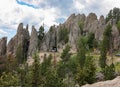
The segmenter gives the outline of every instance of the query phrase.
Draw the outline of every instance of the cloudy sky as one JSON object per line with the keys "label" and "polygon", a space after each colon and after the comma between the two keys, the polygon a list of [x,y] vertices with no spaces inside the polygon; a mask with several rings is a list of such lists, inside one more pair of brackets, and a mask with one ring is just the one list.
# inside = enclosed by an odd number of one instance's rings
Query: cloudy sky
{"label": "cloudy sky", "polygon": [[101,15],[107,16],[106,15],[110,9],[111,9],[114,7],[120,7],[120,0],[1,0],[0,3],[0,38],[4,36],[7,36],[8,38],[8,40],[16,34],[16,31],[19,23],[23,22],[25,27],[27,23],[28,25],[29,23],[29,30],[30,30],[32,25],[35,25],[36,29],[38,29],[40,25],[45,24],[45,28],[47,29],[52,25],[58,25],[59,23],[63,23],[72,13],[76,13],[76,14],[80,13],[81,14],[83,13],[87,15],[91,12],[97,13],[98,17]]}

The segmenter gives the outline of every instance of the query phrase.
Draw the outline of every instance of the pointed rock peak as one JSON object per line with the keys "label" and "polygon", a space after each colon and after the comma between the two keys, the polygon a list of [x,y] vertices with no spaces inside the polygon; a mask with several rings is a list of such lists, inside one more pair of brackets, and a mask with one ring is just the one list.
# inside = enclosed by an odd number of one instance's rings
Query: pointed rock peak
{"label": "pointed rock peak", "polygon": [[28,23],[26,26],[26,30],[28,31]]}
{"label": "pointed rock peak", "polygon": [[74,17],[75,17],[75,13],[71,14],[69,18]]}
{"label": "pointed rock peak", "polygon": [[105,25],[105,20],[103,15],[101,15],[99,19],[99,23],[103,25],[104,23]]}
{"label": "pointed rock peak", "polygon": [[36,51],[38,47],[38,39],[37,32],[34,26],[32,26],[32,30],[30,39],[30,43],[28,53],[28,58],[31,58]]}
{"label": "pointed rock peak", "polygon": [[76,19],[77,21],[81,21],[84,22],[86,18],[85,14],[78,14],[77,16],[76,14]]}
{"label": "pointed rock peak", "polygon": [[100,20],[104,20],[104,16],[102,14],[99,19]]}
{"label": "pointed rock peak", "polygon": [[97,21],[97,17],[95,13],[91,13],[87,16],[86,21],[85,27],[86,26],[88,26],[86,25],[93,23],[96,19]]}
{"label": "pointed rock peak", "polygon": [[0,41],[3,40],[7,41],[7,37],[4,37],[0,39]]}
{"label": "pointed rock peak", "polygon": [[103,21],[104,20],[104,16],[102,14],[99,19],[99,21]]}
{"label": "pointed rock peak", "polygon": [[85,14],[81,14],[81,16],[85,16]]}
{"label": "pointed rock peak", "polygon": [[23,23],[20,23],[17,30],[17,33],[22,32],[23,28]]}
{"label": "pointed rock peak", "polygon": [[28,24],[26,25],[26,29],[25,32],[26,30],[26,35],[29,40],[29,35]]}
{"label": "pointed rock peak", "polygon": [[72,21],[75,17],[75,13],[74,13],[71,15],[70,16],[67,20],[66,22]]}
{"label": "pointed rock peak", "polygon": [[77,14],[76,17],[79,16],[79,17],[84,16],[86,15],[84,14]]}
{"label": "pointed rock peak", "polygon": [[34,26],[32,26],[32,30],[31,34],[36,34],[37,32]]}
{"label": "pointed rock peak", "polygon": [[86,17],[92,20],[97,20],[97,17],[95,13],[91,13]]}
{"label": "pointed rock peak", "polygon": [[35,29],[34,25],[33,24],[32,29]]}
{"label": "pointed rock peak", "polygon": [[7,37],[4,37],[0,39],[0,56],[2,56],[6,54],[6,49],[7,41]]}

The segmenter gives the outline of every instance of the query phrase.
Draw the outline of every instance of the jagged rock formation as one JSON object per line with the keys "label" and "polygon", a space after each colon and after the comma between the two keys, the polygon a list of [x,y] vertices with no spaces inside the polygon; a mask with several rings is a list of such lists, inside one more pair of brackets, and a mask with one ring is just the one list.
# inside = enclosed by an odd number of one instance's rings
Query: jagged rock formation
{"label": "jagged rock formation", "polygon": [[[87,35],[89,33],[94,33],[95,37],[95,38],[99,43],[102,39],[104,30],[108,24],[111,24],[112,26],[112,36],[113,48],[114,50],[118,50],[120,47],[120,35],[117,28],[116,24],[116,20],[110,20],[106,23],[104,16],[100,16],[100,17],[98,20],[95,13],[91,13],[87,16],[86,16],[83,14],[79,14],[77,15],[73,14],[65,21],[66,22],[57,26],[51,26],[51,27],[47,33],[46,32],[44,39],[43,37],[42,45],[40,49],[42,51],[52,51],[52,49],[56,46],[58,51],[62,50],[66,44],[69,44],[71,46],[71,50],[73,51],[77,51],[77,44],[78,38],[82,35]],[[32,29],[31,38],[29,35],[28,28],[28,24],[24,30],[23,25],[23,23],[20,23],[17,30],[17,34],[10,40],[7,46],[7,54],[10,54],[8,53],[15,55],[16,52],[18,47],[21,46],[22,50],[26,55],[28,58],[32,56],[37,49],[38,45],[38,38],[36,29],[35,29],[33,25]],[[67,43],[62,40],[63,41],[59,41],[62,35],[64,34],[59,34],[62,29],[67,29],[68,39]],[[2,46],[2,42],[0,42],[0,49],[3,49],[1,50],[0,51],[0,55],[5,54],[5,46]],[[81,27],[79,23],[82,23],[82,25]],[[5,41],[4,43],[6,43]]]}
{"label": "jagged rock formation", "polygon": [[17,34],[10,40],[7,46],[7,54],[11,54],[15,56],[16,54],[17,48],[20,46],[23,52],[27,54],[29,42],[29,38],[28,25],[27,25],[25,30],[23,27],[23,23],[20,23],[17,30]]}
{"label": "jagged rock formation", "polygon": [[92,84],[91,85],[87,84],[81,87],[120,87],[120,76],[118,76],[118,77],[112,80],[105,81],[99,82]]}
{"label": "jagged rock formation", "polygon": [[7,41],[7,37],[4,37],[0,39],[0,56],[2,56],[6,55],[6,51]]}
{"label": "jagged rock formation", "polygon": [[41,50],[46,51],[51,51],[53,46],[54,47],[55,47],[57,42],[56,40],[57,38],[57,33],[56,35],[57,31],[57,30],[55,26],[51,26],[50,30],[49,30],[47,34],[46,32],[46,34],[43,41],[41,48]]}
{"label": "jagged rock formation", "polygon": [[95,31],[97,28],[98,22],[97,17],[95,13],[90,13],[87,17],[84,24],[84,31],[86,32],[90,32],[95,33]]}
{"label": "jagged rock formation", "polygon": [[101,41],[103,37],[103,33],[106,26],[106,25],[105,21],[104,16],[100,16],[100,18],[97,25],[94,25],[98,27],[96,27],[95,36],[95,37],[97,41]]}
{"label": "jagged rock formation", "polygon": [[32,26],[32,30],[31,34],[29,47],[28,54],[28,58],[31,58],[36,51],[37,51],[38,47],[38,39],[37,32],[34,26]]}
{"label": "jagged rock formation", "polygon": [[[75,16],[75,15],[74,13],[74,17],[72,20],[71,15],[65,23],[65,27],[66,26],[68,30],[69,28],[69,41],[68,42],[70,46],[71,46],[73,50],[76,50],[76,47],[78,39],[81,35],[81,31],[82,32],[78,24],[78,22],[83,22],[83,24],[86,18],[84,14],[79,15],[81,14],[79,14]],[[68,20],[71,19],[70,21]]]}
{"label": "jagged rock formation", "polygon": [[[72,14],[66,21],[66,22],[57,26],[52,26],[53,28],[53,33],[51,34],[50,30],[47,32],[45,36],[46,36],[43,41],[43,44],[41,48],[44,48],[40,50],[45,51],[49,51],[51,50],[51,46],[54,46],[56,42],[57,42],[58,52],[60,48],[61,49],[64,49],[62,48],[66,45],[65,44],[64,42],[60,42],[58,41],[59,39],[59,30],[64,27],[64,28],[68,29],[69,33],[68,32],[69,38],[68,43],[66,43],[70,45],[72,50],[75,51],[76,51],[77,47],[77,43],[78,39],[82,34],[83,32],[83,35],[87,35],[89,33],[94,33],[95,37],[95,39],[99,42],[101,41],[103,37],[103,33],[105,29],[108,24],[112,25],[112,32],[113,48],[114,50],[118,50],[120,46],[119,43],[120,45],[120,35],[117,28],[115,22],[116,24],[115,20],[111,20],[106,23],[106,21],[103,15],[102,14],[98,20],[97,17],[95,13],[90,13],[87,17],[83,14],[77,14],[79,15]],[[83,24],[83,28],[82,26],[83,30],[79,25],[79,22],[82,22]],[[57,40],[55,43],[54,39],[57,38]],[[50,42],[51,40],[52,42],[52,43]],[[55,35],[56,34],[58,35]],[[53,36],[50,36],[51,35]]]}
{"label": "jagged rock formation", "polygon": [[113,43],[113,47],[116,51],[120,46],[120,35],[118,30],[116,26],[117,25],[113,25],[112,28],[112,35]]}
{"label": "jagged rock formation", "polygon": [[4,37],[0,39],[0,69],[1,71],[4,70],[5,64],[4,66],[6,59],[6,53],[7,41],[7,37]]}
{"label": "jagged rock formation", "polygon": [[[46,49],[41,49],[44,51],[51,51],[52,46],[51,48],[52,45],[54,47],[55,46],[59,49],[57,50],[62,49],[63,49],[63,48],[65,44],[63,41],[59,42],[59,37],[60,39],[59,33],[60,29],[68,29],[69,34],[67,35],[69,36],[68,39],[68,44],[70,44],[72,48],[72,49],[76,50],[76,46],[77,42],[78,39],[81,34],[80,27],[79,29],[78,21],[80,21],[84,22],[86,17],[85,16],[84,14],[80,14],[82,15],[78,14],[78,15],[72,14],[66,21],[64,24],[60,24],[59,26],[54,26],[50,27],[54,30],[51,32],[49,31],[51,31],[50,29],[46,35],[45,36],[45,40],[44,38],[43,44],[41,48],[48,48]],[[57,38],[57,40],[54,39]]]}

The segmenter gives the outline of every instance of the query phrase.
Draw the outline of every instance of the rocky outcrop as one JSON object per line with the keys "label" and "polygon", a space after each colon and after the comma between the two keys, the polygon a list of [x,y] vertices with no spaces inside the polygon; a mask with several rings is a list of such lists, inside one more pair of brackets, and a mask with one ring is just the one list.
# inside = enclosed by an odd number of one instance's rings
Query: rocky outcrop
{"label": "rocky outcrop", "polygon": [[97,41],[101,41],[103,37],[103,33],[106,26],[106,25],[105,21],[104,16],[100,16],[100,18],[97,25],[94,25],[98,27],[96,27],[95,36],[95,37]]}
{"label": "rocky outcrop", "polygon": [[27,24],[26,28],[23,28],[23,23],[20,23],[17,30],[17,34],[10,40],[7,46],[7,54],[11,54],[15,56],[16,54],[17,48],[20,46],[22,50],[25,54],[27,54],[29,42],[29,37],[28,26]]}
{"label": "rocky outcrop", "polygon": [[7,37],[4,37],[0,39],[0,56],[2,56],[6,55],[7,42]]}
{"label": "rocky outcrop", "polygon": [[118,76],[118,77],[112,80],[105,81],[99,82],[92,84],[91,85],[87,84],[81,87],[120,87],[120,76]]}
{"label": "rocky outcrop", "polygon": [[7,37],[4,37],[0,39],[0,70],[4,70],[5,65],[6,61],[6,54],[7,42]]}
{"label": "rocky outcrop", "polygon": [[71,46],[72,50],[76,51],[77,47],[76,49],[78,39],[81,35],[81,31],[82,32],[80,28],[78,23],[81,22],[83,22],[83,24],[86,18],[84,14],[79,14],[77,15],[76,15],[72,21],[70,21],[72,22],[67,24],[68,26],[67,27],[69,30],[69,39],[68,44]]}
{"label": "rocky outcrop", "polygon": [[86,32],[90,32],[94,33],[97,27],[98,23],[97,17],[95,13],[90,13],[87,17],[84,24],[84,31]]}
{"label": "rocky outcrop", "polygon": [[113,44],[113,48],[114,50],[118,50],[118,49],[120,46],[120,37],[119,32],[115,24],[114,26],[113,24],[112,29],[112,34]]}
{"label": "rocky outcrop", "polygon": [[52,51],[53,47],[56,47],[57,45],[57,36],[58,38],[57,30],[56,26],[51,26],[50,30],[47,32],[43,40],[43,42],[41,48],[42,51]]}
{"label": "rocky outcrop", "polygon": [[38,49],[38,39],[37,32],[34,26],[32,26],[32,30],[30,38],[30,41],[28,53],[28,58],[31,58],[33,55]]}
{"label": "rocky outcrop", "polygon": [[[68,29],[68,35],[69,37],[67,45],[68,43],[71,47],[71,50],[76,51],[77,47],[77,43],[78,39],[81,35],[81,34],[83,35],[87,35],[89,33],[93,33],[95,35],[95,39],[99,42],[98,43],[103,39],[103,34],[105,29],[108,24],[111,24],[112,26],[112,31],[114,50],[115,50],[119,49],[120,45],[119,47],[120,41],[120,35],[118,31],[115,22],[116,24],[116,20],[113,19],[106,23],[106,21],[103,15],[102,14],[98,20],[97,17],[95,13],[90,13],[87,17],[83,14],[79,14],[77,15],[73,14],[69,17],[68,18],[65,22],[66,23],[61,24],[57,26],[52,26],[53,30],[51,34],[50,29],[45,35],[45,36],[41,49],[42,47],[42,51],[49,51],[51,50],[51,46],[54,46],[55,42],[55,37],[57,37],[57,43],[58,51],[64,47],[65,45],[65,43],[61,42],[58,41],[60,37],[59,34],[60,29],[63,28]],[[82,24],[83,28],[82,26],[83,29],[82,30],[79,24],[79,22],[80,22],[84,23]]]}
{"label": "rocky outcrop", "polygon": [[[81,31],[78,24],[79,21],[84,23],[84,22],[86,18],[84,14],[77,14],[79,15],[72,14],[66,21],[64,24],[60,24],[59,26],[51,26],[50,30],[46,33],[43,43],[42,47],[41,48],[42,51],[51,51],[52,47],[58,47],[58,52],[59,50],[60,49],[64,49],[62,48],[66,45],[65,44],[63,41],[59,42],[60,35],[59,34],[60,29],[67,29],[68,33],[68,43],[71,47],[72,50],[76,50],[76,46],[77,42],[78,39],[81,34]],[[57,41],[56,39],[57,37]]]}
{"label": "rocky outcrop", "polygon": [[[103,38],[103,33],[107,25],[110,24],[112,25],[112,34],[113,46],[114,50],[118,50],[120,47],[120,35],[116,26],[116,20],[111,20],[106,23],[104,16],[100,16],[100,17],[98,20],[95,13],[90,13],[87,17],[83,14],[79,14],[77,15],[73,14],[65,21],[66,22],[57,26],[51,26],[51,27],[47,33],[45,35],[43,39],[42,44],[40,50],[43,51],[52,51],[53,46],[58,48],[58,51],[63,49],[66,44],[69,44],[71,46],[71,50],[76,51],[77,49],[77,44],[78,38],[82,35],[87,35],[89,33],[94,33],[95,37],[95,38],[99,43]],[[32,29],[31,38],[30,36],[29,38],[28,26],[27,24],[26,29],[23,29],[23,25],[21,22],[18,27],[17,34],[12,38],[8,44],[7,49],[7,53],[10,53],[15,54],[16,50],[19,45],[22,45],[22,48],[26,48],[24,49],[26,53],[28,52],[27,56],[32,56],[37,48],[38,41],[37,32],[33,25]],[[68,43],[64,43],[63,41],[59,41],[60,36],[59,33],[59,32],[61,28],[63,29],[67,29],[68,31]],[[79,22],[83,22],[82,27],[81,29]],[[29,53],[28,50],[28,45],[29,47]],[[30,40],[28,39],[30,38]]]}

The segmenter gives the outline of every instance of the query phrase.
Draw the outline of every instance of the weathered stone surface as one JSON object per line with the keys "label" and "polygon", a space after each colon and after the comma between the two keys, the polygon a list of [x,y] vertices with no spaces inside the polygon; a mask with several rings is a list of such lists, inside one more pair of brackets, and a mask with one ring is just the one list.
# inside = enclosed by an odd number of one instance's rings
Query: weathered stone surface
{"label": "weathered stone surface", "polygon": [[66,21],[65,24],[70,24],[68,23],[72,22],[75,17],[75,13],[71,15],[70,16]]}
{"label": "weathered stone surface", "polygon": [[10,40],[7,46],[7,54],[11,54],[15,56],[16,54],[17,49],[20,45],[21,46],[23,51],[27,53],[29,41],[29,34],[28,30],[28,26],[27,24],[27,29],[24,29],[23,27],[23,23],[20,23],[17,30],[17,34]]}
{"label": "weathered stone surface", "polygon": [[96,27],[95,37],[97,41],[101,41],[103,37],[103,33],[105,29],[106,25],[105,21],[104,16],[100,16],[100,18],[97,25],[93,25],[98,27]]}
{"label": "weathered stone surface", "polygon": [[81,30],[78,24],[79,22],[83,22],[83,24],[86,18],[84,14],[80,14],[82,15],[79,14],[78,15],[77,14],[75,18],[74,18],[72,23],[70,25],[69,23],[70,28],[69,32],[70,30],[69,39],[69,43],[73,50],[77,50],[76,49],[77,42],[79,38],[81,35]]}
{"label": "weathered stone surface", "polygon": [[6,48],[7,44],[7,37],[4,37],[0,39],[0,56],[2,56],[6,55],[6,50],[7,46]]}
{"label": "weathered stone surface", "polygon": [[90,28],[91,26],[96,27],[98,25],[94,26],[92,25],[95,25],[97,21],[97,17],[95,13],[90,13],[87,17],[85,21],[84,27],[84,31],[89,32],[90,32],[91,29],[92,32],[93,29],[92,28],[90,29]]}
{"label": "weathered stone surface", "polygon": [[[77,14],[79,15],[72,14],[66,21],[65,23],[61,24],[58,26],[53,26],[51,27],[53,31],[51,33],[50,30],[45,34],[45,37],[41,48],[43,52],[44,51],[51,51],[52,47],[55,46],[55,41],[56,43],[55,38],[57,38],[57,40],[59,40],[59,31],[62,27],[63,30],[64,28],[68,29],[69,35],[68,33],[69,38],[68,43],[71,47],[71,49],[76,51],[76,47],[78,39],[81,34],[81,33],[78,23],[80,21],[84,23],[84,22],[86,18],[84,14]],[[57,43],[58,51],[64,48],[65,44],[63,41],[59,42],[57,41]]]}
{"label": "weathered stone surface", "polygon": [[7,46],[7,54],[14,54],[14,50],[16,37],[13,37],[9,42]]}
{"label": "weathered stone surface", "polygon": [[91,85],[87,84],[81,87],[120,87],[120,76],[118,76],[118,77],[112,80],[104,81],[99,82],[92,84]]}
{"label": "weathered stone surface", "polygon": [[118,50],[118,49],[120,46],[120,37],[119,32],[115,24],[114,26],[113,24],[112,28],[112,32],[113,44],[113,48],[114,50]]}
{"label": "weathered stone surface", "polygon": [[[59,31],[62,27],[66,27],[64,28],[68,29],[69,33],[69,40],[67,44],[69,44],[70,45],[72,50],[76,51],[76,47],[78,39],[81,35],[81,30],[78,24],[79,20],[80,21],[84,23],[83,26],[84,24],[83,29],[84,35],[87,35],[89,33],[93,33],[95,34],[95,38],[99,43],[103,38],[103,34],[105,29],[108,24],[111,24],[112,25],[112,29],[113,41],[115,51],[117,49],[119,49],[120,45],[119,47],[120,42],[120,38],[119,34],[120,35],[118,31],[115,22],[116,24],[116,20],[113,19],[109,21],[106,24],[106,21],[103,15],[101,15],[98,21],[97,17],[95,13],[90,13],[87,17],[83,14],[79,14],[77,15],[73,14],[64,22],[66,23],[61,24],[56,27],[52,27],[54,28],[54,30],[52,34],[49,32],[47,32],[44,39],[46,39],[43,42],[42,49],[45,49],[46,51],[50,51],[51,47],[51,46],[55,46],[53,45],[55,36],[56,36],[58,41],[59,37]],[[63,47],[66,45],[62,42],[57,42],[58,51],[60,48],[60,50],[64,48]],[[57,34],[57,35],[54,34],[58,33]],[[53,39],[50,39],[51,38]]]}
{"label": "weathered stone surface", "polygon": [[50,30],[47,32],[44,38],[42,46],[41,45],[41,50],[44,51],[52,51],[52,48],[57,46],[57,31],[56,26],[51,26]]}
{"label": "weathered stone surface", "polygon": [[[72,47],[70,48],[74,51],[76,51],[77,47],[76,49],[77,45],[76,47],[78,39],[81,35],[81,30],[78,24],[79,22],[83,22],[84,23],[86,18],[84,14],[82,14],[74,15],[74,14],[70,16],[67,20],[64,25],[69,31],[69,39],[68,44]],[[69,21],[69,22],[68,23],[68,21]]]}
{"label": "weathered stone surface", "polygon": [[71,23],[71,28],[69,36],[69,43],[68,41],[69,44],[72,48],[72,50],[76,50],[77,42],[79,38],[79,37],[81,34],[80,33],[80,29],[78,25],[78,24],[73,23],[72,25]]}
{"label": "weathered stone surface", "polygon": [[31,58],[33,55],[38,49],[38,39],[37,32],[34,26],[32,26],[32,30],[31,34],[29,47],[28,54],[28,58]]}

